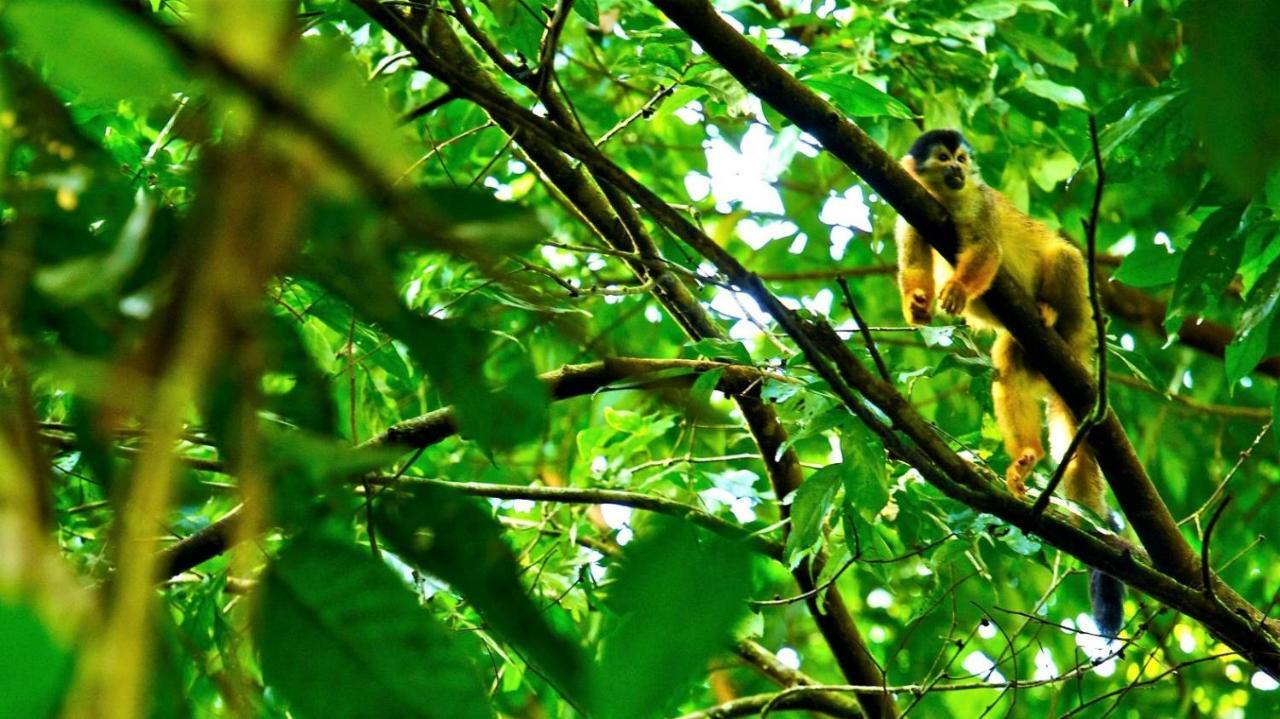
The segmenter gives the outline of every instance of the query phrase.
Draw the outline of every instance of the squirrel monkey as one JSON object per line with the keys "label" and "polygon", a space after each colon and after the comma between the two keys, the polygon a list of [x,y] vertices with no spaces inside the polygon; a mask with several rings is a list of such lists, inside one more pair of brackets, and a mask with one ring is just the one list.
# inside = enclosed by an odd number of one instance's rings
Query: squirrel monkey
{"label": "squirrel monkey", "polygon": [[[1076,246],[1014,207],[1004,196],[981,180],[969,145],[959,131],[944,129],[922,133],[902,160],[902,166],[948,209],[956,225],[959,242],[954,267],[931,248],[901,216],[895,226],[903,313],[909,324],[929,324],[935,297],[944,313],[963,317],[974,327],[997,331],[992,353],[996,374],[992,389],[995,418],[1012,462],[1004,475],[1010,492],[1021,498],[1026,495],[1025,480],[1045,453],[1041,439],[1041,402],[1047,402],[1050,448],[1060,458],[1076,433],[1077,422],[1069,407],[1040,374],[1028,366],[1023,350],[980,299],[1002,267],[1037,301],[1043,322],[1057,331],[1082,363],[1089,367],[1096,344],[1096,331],[1087,292],[1084,257]],[[1077,448],[1063,475],[1065,496],[1108,519],[1100,469],[1086,443]],[[1102,632],[1113,637],[1122,622],[1122,587],[1117,580],[1095,571],[1090,581],[1096,621]]]}

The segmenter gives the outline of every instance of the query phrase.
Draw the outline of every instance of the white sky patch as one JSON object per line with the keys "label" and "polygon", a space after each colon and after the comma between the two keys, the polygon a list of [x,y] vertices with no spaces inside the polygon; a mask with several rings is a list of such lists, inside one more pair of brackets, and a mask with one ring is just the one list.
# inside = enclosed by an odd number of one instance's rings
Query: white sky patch
{"label": "white sky patch", "polygon": [[827,433],[827,437],[830,449],[828,457],[828,464],[839,464],[843,462],[843,454],[840,445],[839,437],[833,433]]}
{"label": "white sky patch", "polygon": [[687,194],[692,201],[699,202],[706,198],[711,193],[712,187],[710,178],[697,172],[689,172],[684,178],[684,182]]}
{"label": "white sky patch", "polygon": [[745,32],[745,26],[733,17],[725,13],[721,12],[719,14],[722,19],[740,33]]}
{"label": "white sky patch", "polygon": [[865,201],[863,191],[860,186],[854,185],[846,190],[843,195],[832,194],[824,204],[818,219],[825,224],[851,227],[866,232],[871,232],[870,215],[870,209]]}
{"label": "white sky patch", "polygon": [[690,126],[696,125],[701,123],[703,119],[703,112],[701,103],[695,100],[687,103],[679,109],[675,110],[673,114],[687,125]]}
{"label": "white sky patch", "polygon": [[1120,341],[1121,347],[1127,351],[1132,351],[1135,349],[1136,345],[1134,337],[1130,333],[1126,333],[1121,336]]}
{"label": "white sky patch", "polygon": [[977,651],[971,653],[963,660],[962,665],[965,670],[975,677],[991,683],[1005,683],[1005,678],[1001,672],[995,668],[995,662],[983,652]]}
{"label": "white sky patch", "polygon": [[797,147],[798,151],[808,157],[817,157],[821,151],[821,146],[817,139],[807,132],[802,132]]}
{"label": "white sky patch", "polygon": [[753,212],[781,215],[785,212],[780,195],[771,183],[775,178],[765,176],[766,163],[761,160],[767,157],[773,137],[763,125],[755,124],[744,135],[739,152],[723,139],[711,139],[704,143],[708,171],[710,175],[712,195],[717,203],[717,209],[722,212],[732,211],[731,202],[738,202],[743,209]]}
{"label": "white sky patch", "polygon": [[1157,232],[1153,239],[1155,244],[1164,246],[1167,252],[1171,254],[1174,252],[1170,236],[1164,232]]}
{"label": "white sky patch", "polygon": [[1280,687],[1280,683],[1274,678],[1262,671],[1257,671],[1252,675],[1250,683],[1253,688],[1262,691],[1274,691]]}
{"label": "white sky patch", "polygon": [[501,201],[509,201],[513,199],[513,195],[511,187],[500,182],[491,176],[485,178],[483,183],[485,187],[489,188],[494,191],[494,197]]}
{"label": "white sky patch", "polygon": [[1109,252],[1120,255],[1127,255],[1135,249],[1136,245],[1136,237],[1132,232],[1127,234],[1111,245]]}
{"label": "white sky patch", "polygon": [[834,296],[831,290],[823,288],[812,299],[806,298],[802,298],[802,303],[806,309],[818,314],[825,316],[829,316],[833,305]]}
{"label": "white sky patch", "polygon": [[1193,389],[1193,378],[1190,370],[1184,370],[1182,377],[1182,383],[1185,388],[1189,389]]}
{"label": "white sky patch", "polygon": [[1051,653],[1047,648],[1041,648],[1035,656],[1034,661],[1036,668],[1033,679],[1036,680],[1047,680],[1055,678],[1059,676],[1059,671]]}
{"label": "white sky patch", "polygon": [[780,664],[794,670],[799,670],[801,663],[800,658],[796,650],[788,646],[784,646],[775,654]]}
{"label": "white sky patch", "polygon": [[736,226],[737,234],[746,244],[754,250],[759,250],[771,241],[796,234],[798,227],[789,221],[767,221],[762,224],[753,219],[748,218],[741,221]]}
{"label": "white sky patch", "polygon": [[644,315],[649,322],[656,324],[661,322],[663,317],[662,311],[653,305],[650,305],[645,308]]}
{"label": "white sky patch", "polygon": [[750,317],[763,324],[768,322],[768,315],[760,309],[755,300],[747,294],[718,287],[710,302],[711,309],[725,316],[737,319],[746,319]]}
{"label": "white sky patch", "polygon": [[632,515],[632,508],[625,506],[613,504],[602,504],[600,507],[601,515],[605,522],[610,528],[617,529],[623,528],[628,526]]}
{"label": "white sky patch", "polygon": [[801,254],[804,250],[807,244],[808,236],[804,233],[798,233],[788,248],[788,252],[791,254]]}
{"label": "white sky patch", "polygon": [[882,588],[875,588],[867,595],[867,603],[869,607],[877,609],[884,609],[893,605],[893,597],[889,592]]}
{"label": "white sky patch", "polygon": [[415,71],[410,78],[410,89],[415,92],[421,91],[427,86],[431,79],[431,76],[425,72]]}
{"label": "white sky patch", "polygon": [[832,259],[838,261],[843,259],[849,243],[855,236],[852,230],[844,226],[836,226],[831,228],[830,233],[830,245],[829,252]]}
{"label": "white sky patch", "polygon": [[577,258],[574,254],[549,245],[543,245],[540,250],[542,256],[553,269],[558,270],[574,267],[578,264]]}
{"label": "white sky patch", "polygon": [[887,638],[887,633],[883,627],[876,625],[870,628],[869,632],[869,636],[873,643],[881,644],[885,642]]}
{"label": "white sky patch", "polygon": [[1114,649],[1111,647],[1112,641],[1097,635],[1098,629],[1091,616],[1082,612],[1076,618],[1075,623],[1081,632],[1090,632],[1075,634],[1075,640],[1077,645],[1091,660],[1096,661],[1107,658],[1093,669],[1094,673],[1101,677],[1108,677],[1114,674],[1118,664]]}
{"label": "white sky patch", "polygon": [[797,41],[785,38],[776,38],[770,37],[769,44],[781,54],[785,56],[796,57],[801,57],[805,55],[809,52],[809,48],[803,44]]}
{"label": "white sky patch", "polygon": [[764,334],[759,327],[749,320],[744,319],[736,322],[729,328],[729,338],[749,345],[758,341]]}
{"label": "white sky patch", "polygon": [[989,621],[980,624],[978,628],[978,635],[984,639],[990,639],[996,636],[998,630],[994,623]]}
{"label": "white sky patch", "polygon": [[1252,387],[1254,383],[1251,378],[1246,376],[1241,378],[1239,382],[1242,387],[1247,389]]}
{"label": "white sky patch", "polygon": [[720,506],[727,506],[738,521],[742,523],[750,522],[755,520],[754,503],[750,498],[736,496],[724,488],[716,487],[698,493],[701,499],[709,505],[708,509],[714,511]]}

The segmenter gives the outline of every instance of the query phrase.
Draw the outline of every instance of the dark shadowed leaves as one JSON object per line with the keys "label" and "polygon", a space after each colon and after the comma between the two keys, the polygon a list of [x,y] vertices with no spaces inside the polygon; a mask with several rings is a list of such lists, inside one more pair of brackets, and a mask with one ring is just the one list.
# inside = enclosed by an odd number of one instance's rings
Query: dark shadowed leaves
{"label": "dark shadowed leaves", "polygon": [[0,717],[40,717],[56,715],[71,676],[73,658],[69,650],[51,636],[37,615],[27,605],[0,603],[0,667],[4,668],[0,673]]}
{"label": "dark shadowed leaves", "polygon": [[388,716],[452,719],[482,719],[493,716],[471,659],[460,653],[448,631],[420,606],[411,591],[390,569],[348,543],[320,537],[299,537],[281,552],[264,579],[260,642],[264,679],[285,697],[298,717],[346,718]]}
{"label": "dark shadowed leaves", "polygon": [[445,486],[418,484],[377,504],[375,520],[382,536],[406,562],[446,582],[483,616],[490,630],[503,640],[517,646],[529,662],[545,674],[568,701],[581,705],[584,693],[583,658],[580,649],[561,632],[567,621],[556,607],[545,609],[533,601],[517,579],[521,571],[512,551],[503,538],[501,528],[481,502]]}
{"label": "dark shadowed leaves", "polygon": [[628,544],[616,581],[610,586],[609,605],[618,615],[603,643],[598,669],[594,674],[593,715],[605,719],[639,719],[670,714],[666,710],[683,697],[694,678],[705,676],[707,660],[729,645],[731,630],[744,614],[751,583],[751,555],[744,545],[706,533],[687,523],[666,519],[654,522],[653,531]]}

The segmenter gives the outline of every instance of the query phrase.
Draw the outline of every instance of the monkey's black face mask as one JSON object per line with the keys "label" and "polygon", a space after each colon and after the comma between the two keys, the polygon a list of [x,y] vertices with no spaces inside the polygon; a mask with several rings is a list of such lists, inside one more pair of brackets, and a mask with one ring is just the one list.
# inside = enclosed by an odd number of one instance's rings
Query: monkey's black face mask
{"label": "monkey's black face mask", "polygon": [[965,176],[962,168],[953,165],[946,168],[943,173],[943,180],[948,189],[955,191],[963,189],[965,182]]}

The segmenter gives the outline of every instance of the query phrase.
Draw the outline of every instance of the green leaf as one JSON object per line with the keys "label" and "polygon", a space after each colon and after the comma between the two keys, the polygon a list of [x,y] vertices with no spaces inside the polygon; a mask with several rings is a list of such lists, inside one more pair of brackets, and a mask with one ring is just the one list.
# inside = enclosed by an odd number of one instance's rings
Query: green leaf
{"label": "green leaf", "polygon": [[71,677],[74,656],[52,636],[30,606],[0,602],[0,667],[4,668],[0,673],[0,717],[47,717],[57,715]]}
{"label": "green leaf", "polygon": [[380,170],[387,181],[393,181],[415,161],[409,151],[408,138],[400,128],[398,119],[380,86],[369,82],[358,63],[344,43],[323,36],[299,43],[285,64],[286,74],[280,80],[283,92],[308,111],[313,118],[335,133],[355,151]]}
{"label": "green leaf", "polygon": [[542,19],[538,12],[543,4],[538,0],[494,0],[493,7],[497,22],[497,33],[498,38],[518,50],[530,64],[536,64],[540,53],[540,45],[544,29]]}
{"label": "green leaf", "polygon": [[832,103],[845,114],[856,117],[872,117],[887,116],[905,119],[912,119],[915,115],[904,103],[853,75],[810,77],[804,79],[805,84],[828,95]]}
{"label": "green leaf", "polygon": [[1164,323],[1166,331],[1172,334],[1180,325],[1185,316],[1215,307],[1236,272],[1244,249],[1244,235],[1239,230],[1246,206],[1238,203],[1219,208],[1202,222],[1180,262],[1178,275]]}
{"label": "green leaf", "polygon": [[502,530],[485,507],[457,490],[436,484],[416,484],[403,493],[380,500],[375,507],[375,521],[380,533],[404,560],[423,571],[444,580],[483,616],[489,629],[503,640],[517,646],[532,665],[548,676],[564,697],[580,707],[584,699],[584,660],[580,648],[566,637],[567,619],[554,607],[547,609],[536,604],[517,580],[521,571],[514,555],[502,537]]}
{"label": "green leaf", "polygon": [[794,568],[819,545],[822,539],[823,521],[831,508],[837,492],[842,485],[843,465],[834,464],[821,468],[805,480],[795,492],[792,500],[790,514],[790,531],[787,538],[785,555],[789,565]]}
{"label": "green leaf", "polygon": [[1075,87],[1063,85],[1044,79],[1028,79],[1024,84],[1025,89],[1035,95],[1050,100],[1062,106],[1088,110],[1086,97],[1082,91]]}
{"label": "green leaf", "polygon": [[1017,13],[1018,3],[1011,0],[986,0],[982,2],[973,3],[963,9],[966,14],[985,20],[1000,20],[1012,17]]}
{"label": "green leaf", "polygon": [[599,14],[598,0],[576,0],[573,5],[573,10],[586,21],[593,24],[598,25],[600,21]]}
{"label": "green leaf", "polygon": [[700,356],[706,359],[716,361],[724,361],[749,366],[753,364],[749,351],[742,342],[729,340],[711,338],[698,341],[692,344],[692,349]]}
{"label": "green leaf", "polygon": [[712,392],[716,387],[724,374],[725,369],[719,368],[702,374],[695,380],[689,392],[689,406],[695,409],[705,407],[710,400]]}
{"label": "green leaf", "polygon": [[679,520],[660,518],[653,523],[653,529],[628,545],[609,594],[609,607],[618,614],[603,643],[599,665],[594,674],[594,715],[603,719],[641,719],[670,715],[669,709],[684,696],[693,680],[705,677],[707,660],[729,646],[732,631],[748,608],[745,601],[751,589],[751,554],[742,544],[718,537]]}
{"label": "green leaf", "polygon": [[1045,63],[1073,72],[1077,69],[1077,59],[1073,53],[1050,38],[1037,34],[1027,33],[1010,29],[1000,31],[1000,35],[1017,47],[1025,53],[1029,52]]}
{"label": "green leaf", "polygon": [[884,508],[889,499],[888,476],[885,451],[882,440],[861,422],[848,422],[842,431],[840,444],[843,456],[845,501],[870,522]]}
{"label": "green leaf", "polygon": [[482,719],[493,716],[471,659],[460,653],[449,630],[440,625],[390,569],[348,543],[315,536],[300,536],[288,544],[266,574],[259,636],[264,681],[280,691],[298,717],[348,717],[389,716]]}
{"label": "green leaf", "polygon": [[1242,199],[1251,196],[1280,161],[1280,132],[1275,119],[1280,116],[1280,85],[1275,82],[1275,70],[1280,64],[1280,53],[1274,39],[1275,28],[1280,26],[1280,3],[1251,0],[1196,0],[1187,4],[1188,44],[1189,48],[1186,72],[1191,90],[1189,100],[1190,114],[1204,142],[1206,160],[1217,176],[1230,185]]}
{"label": "green leaf", "polygon": [[1176,280],[1183,254],[1175,252],[1166,245],[1152,241],[1143,241],[1136,244],[1134,250],[1125,257],[1116,271],[1112,276],[1114,280],[1138,288],[1157,287],[1168,284]]}
{"label": "green leaf", "polygon": [[1251,372],[1265,356],[1276,319],[1276,309],[1280,302],[1280,262],[1274,262],[1254,286],[1246,299],[1246,307],[1232,342],[1225,348],[1225,370],[1228,381],[1233,384]]}
{"label": "green leaf", "polygon": [[84,100],[109,105],[125,99],[160,100],[181,88],[183,83],[176,61],[161,39],[122,12],[103,3],[83,0],[11,0],[5,5],[2,21],[19,52],[30,53],[47,64],[52,82],[78,93]]}

